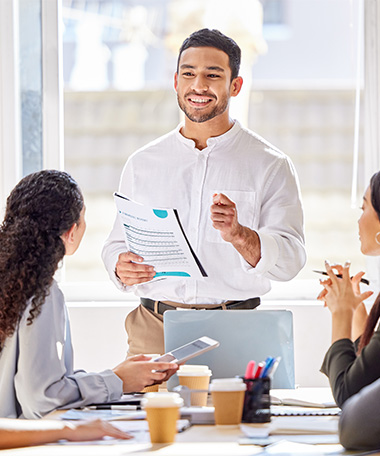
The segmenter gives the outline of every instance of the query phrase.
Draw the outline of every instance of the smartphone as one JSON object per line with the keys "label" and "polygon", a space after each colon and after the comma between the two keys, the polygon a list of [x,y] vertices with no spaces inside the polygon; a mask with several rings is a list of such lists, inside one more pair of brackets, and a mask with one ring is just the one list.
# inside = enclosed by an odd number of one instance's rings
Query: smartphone
{"label": "smartphone", "polygon": [[219,342],[206,336],[204,336],[187,344],[173,350],[159,357],[152,360],[154,362],[167,362],[181,364],[185,363],[188,360],[206,352],[219,346]]}

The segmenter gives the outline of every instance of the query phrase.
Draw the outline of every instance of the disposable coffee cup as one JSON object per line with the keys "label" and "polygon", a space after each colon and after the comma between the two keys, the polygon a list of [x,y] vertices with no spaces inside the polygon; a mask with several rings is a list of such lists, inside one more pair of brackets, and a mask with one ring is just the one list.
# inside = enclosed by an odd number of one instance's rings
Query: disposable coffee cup
{"label": "disposable coffee cup", "polygon": [[215,410],[214,414],[215,418],[215,425],[238,425],[241,423],[243,410],[245,392],[246,390],[246,385],[240,378],[227,378],[225,379],[216,379],[211,382],[210,389],[213,403]]}
{"label": "disposable coffee cup", "polygon": [[180,416],[179,410],[183,405],[183,400],[178,393],[165,392],[151,393],[147,393],[142,401],[142,406],[146,411],[151,443],[173,443],[177,432],[177,421]]}
{"label": "disposable coffee cup", "polygon": [[212,373],[208,366],[204,365],[182,365],[177,372],[178,379],[180,385],[185,386],[192,390],[205,390],[202,392],[191,392],[191,406],[206,406],[207,404],[208,391],[210,379]]}
{"label": "disposable coffee cup", "polygon": [[[158,392],[159,390],[159,384],[153,384],[155,385],[150,385],[145,387],[141,392],[143,393],[154,392]],[[158,354],[147,354],[144,356],[148,356],[152,358],[151,359],[152,361],[162,355]]]}
{"label": "disposable coffee cup", "polygon": [[153,384],[155,385],[150,385],[145,387],[141,392],[143,393],[154,392],[158,392],[159,390],[159,384]]}

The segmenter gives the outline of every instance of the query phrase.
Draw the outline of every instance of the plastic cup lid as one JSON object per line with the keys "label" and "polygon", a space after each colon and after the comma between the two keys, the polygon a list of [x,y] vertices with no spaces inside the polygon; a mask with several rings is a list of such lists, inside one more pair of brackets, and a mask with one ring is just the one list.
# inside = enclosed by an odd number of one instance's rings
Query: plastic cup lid
{"label": "plastic cup lid", "polygon": [[231,378],[228,378],[224,379],[216,379],[211,382],[210,387],[210,391],[245,391],[246,389],[246,384],[241,381],[237,381],[240,379]]}
{"label": "plastic cup lid", "polygon": [[162,407],[160,408],[169,407],[182,407],[184,403],[183,399],[182,399],[178,393],[170,392],[159,392],[155,393],[146,393],[144,397],[141,402],[142,408],[157,407]]}
{"label": "plastic cup lid", "polygon": [[181,365],[178,371],[177,370],[177,375],[182,376],[211,376],[212,373],[208,366],[204,365]]}

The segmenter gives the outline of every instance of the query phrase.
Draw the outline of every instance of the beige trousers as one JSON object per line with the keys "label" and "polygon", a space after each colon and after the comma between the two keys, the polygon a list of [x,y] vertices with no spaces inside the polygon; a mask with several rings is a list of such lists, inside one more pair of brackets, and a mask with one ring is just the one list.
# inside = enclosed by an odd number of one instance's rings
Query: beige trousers
{"label": "beige trousers", "polygon": [[128,337],[128,356],[139,354],[165,354],[163,323],[163,316],[152,312],[144,307],[140,304],[139,306],[127,315],[125,322],[125,327]]}

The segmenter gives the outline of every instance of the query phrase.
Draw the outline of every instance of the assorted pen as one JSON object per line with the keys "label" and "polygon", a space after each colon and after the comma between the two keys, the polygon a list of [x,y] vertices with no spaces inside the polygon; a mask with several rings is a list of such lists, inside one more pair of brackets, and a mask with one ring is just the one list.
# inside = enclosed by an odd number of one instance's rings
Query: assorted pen
{"label": "assorted pen", "polygon": [[267,377],[272,378],[276,370],[281,359],[281,357],[274,357],[268,356],[265,361],[259,362],[256,368],[256,361],[252,360],[248,362],[245,373],[244,378],[247,379],[265,378]]}

